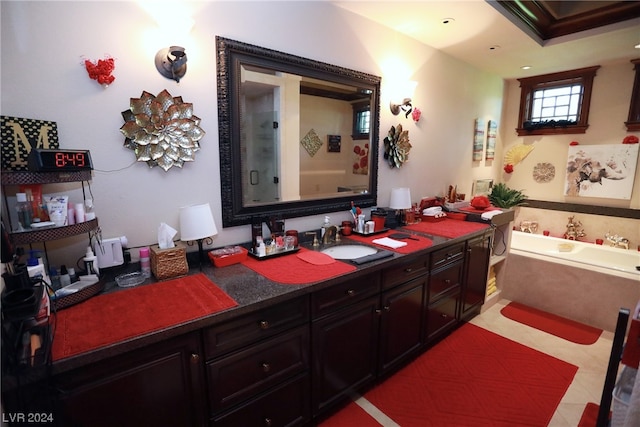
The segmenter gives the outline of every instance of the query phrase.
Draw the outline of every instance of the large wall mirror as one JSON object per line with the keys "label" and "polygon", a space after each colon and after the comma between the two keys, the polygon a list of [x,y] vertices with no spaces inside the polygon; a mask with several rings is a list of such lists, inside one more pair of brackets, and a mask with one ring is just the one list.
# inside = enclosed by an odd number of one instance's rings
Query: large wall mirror
{"label": "large wall mirror", "polygon": [[250,223],[254,217],[281,216],[285,218],[318,214],[349,209],[352,201],[363,208],[377,204],[377,181],[380,77],[216,36],[220,159],[223,226],[228,227]]}

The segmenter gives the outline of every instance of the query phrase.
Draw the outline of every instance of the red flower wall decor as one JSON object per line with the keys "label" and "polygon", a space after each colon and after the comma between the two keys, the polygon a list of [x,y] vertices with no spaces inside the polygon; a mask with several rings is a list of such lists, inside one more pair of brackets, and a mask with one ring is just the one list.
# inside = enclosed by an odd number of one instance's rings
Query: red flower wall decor
{"label": "red flower wall decor", "polygon": [[505,173],[510,174],[514,171],[514,168],[512,164],[506,164],[503,169]]}
{"label": "red flower wall decor", "polygon": [[105,86],[110,84],[116,79],[112,74],[115,68],[115,62],[113,58],[106,58],[104,59],[100,59],[95,62],[88,60],[84,60],[84,65],[87,71],[90,78]]}

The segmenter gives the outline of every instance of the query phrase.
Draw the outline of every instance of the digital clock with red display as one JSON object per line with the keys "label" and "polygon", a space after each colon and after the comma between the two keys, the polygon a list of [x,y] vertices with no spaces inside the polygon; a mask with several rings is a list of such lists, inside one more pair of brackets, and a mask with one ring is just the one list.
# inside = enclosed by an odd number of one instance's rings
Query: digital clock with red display
{"label": "digital clock with red display", "polygon": [[28,167],[30,171],[40,172],[90,170],[94,169],[93,168],[89,150],[50,149],[39,149],[33,148],[28,155]]}

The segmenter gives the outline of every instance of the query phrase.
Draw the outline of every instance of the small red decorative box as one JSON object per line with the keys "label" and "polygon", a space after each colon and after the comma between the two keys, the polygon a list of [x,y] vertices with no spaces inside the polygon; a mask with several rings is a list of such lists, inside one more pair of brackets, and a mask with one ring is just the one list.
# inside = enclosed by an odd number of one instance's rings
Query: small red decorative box
{"label": "small red decorative box", "polygon": [[215,267],[224,267],[235,264],[239,263],[247,259],[248,250],[240,246],[233,247],[238,249],[236,253],[228,253],[230,248],[226,248],[226,250],[211,251],[207,254]]}
{"label": "small red decorative box", "polygon": [[442,221],[446,219],[446,216],[433,216],[421,215],[422,221],[431,222],[438,222]]}

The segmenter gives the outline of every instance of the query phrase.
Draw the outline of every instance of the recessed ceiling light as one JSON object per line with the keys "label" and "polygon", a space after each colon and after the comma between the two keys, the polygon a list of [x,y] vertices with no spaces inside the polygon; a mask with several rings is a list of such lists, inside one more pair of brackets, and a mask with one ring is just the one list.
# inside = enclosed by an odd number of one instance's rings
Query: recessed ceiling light
{"label": "recessed ceiling light", "polygon": [[444,18],[440,21],[444,24],[447,24],[455,22],[455,19],[453,18]]}
{"label": "recessed ceiling light", "polygon": [[532,69],[531,68],[531,66],[527,65],[525,65],[521,67],[521,69],[526,70]]}
{"label": "recessed ceiling light", "polygon": [[489,50],[496,50],[500,49],[500,46],[498,45],[494,45],[490,47]]}

